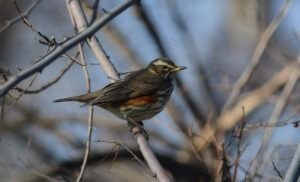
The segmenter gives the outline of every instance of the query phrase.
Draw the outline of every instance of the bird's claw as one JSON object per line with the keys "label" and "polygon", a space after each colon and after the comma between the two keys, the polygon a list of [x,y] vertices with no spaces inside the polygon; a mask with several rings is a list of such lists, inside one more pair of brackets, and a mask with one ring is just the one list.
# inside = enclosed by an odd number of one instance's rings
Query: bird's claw
{"label": "bird's claw", "polygon": [[140,133],[144,135],[145,136],[147,140],[149,140],[149,136],[145,129],[143,127],[143,123],[141,122],[137,122],[133,120],[130,118],[128,118],[128,125],[130,128],[130,132],[135,136]]}

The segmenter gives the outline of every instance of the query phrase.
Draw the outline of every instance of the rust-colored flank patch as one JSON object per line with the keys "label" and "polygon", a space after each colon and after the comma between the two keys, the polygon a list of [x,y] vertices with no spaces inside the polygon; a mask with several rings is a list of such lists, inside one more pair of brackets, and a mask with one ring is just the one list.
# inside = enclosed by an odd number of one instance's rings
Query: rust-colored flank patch
{"label": "rust-colored flank patch", "polygon": [[142,97],[137,97],[129,100],[125,102],[125,105],[138,106],[140,106],[154,103],[156,102],[156,98],[151,96],[140,96]]}

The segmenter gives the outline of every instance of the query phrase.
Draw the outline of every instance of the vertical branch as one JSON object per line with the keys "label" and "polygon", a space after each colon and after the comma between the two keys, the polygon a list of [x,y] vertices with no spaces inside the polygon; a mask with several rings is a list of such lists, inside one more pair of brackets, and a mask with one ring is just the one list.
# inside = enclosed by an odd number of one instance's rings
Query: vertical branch
{"label": "vertical branch", "polygon": [[[95,55],[100,65],[104,70],[109,78],[111,78],[114,80],[118,80],[119,76],[116,69],[112,63],[108,58],[103,48],[98,40],[96,36],[90,36],[92,37],[86,39],[87,42],[90,48]],[[68,0],[68,1],[74,20],[79,32],[83,31],[88,27],[88,23],[80,3],[76,0]]]}
{"label": "vertical branch", "polygon": [[[90,153],[91,145],[92,132],[93,124],[93,119],[94,109],[92,105],[90,107],[89,105],[88,124],[88,135],[86,143],[86,147],[83,161],[81,167],[80,172],[76,180],[78,182],[82,181],[86,167],[87,161]],[[87,67],[87,63],[85,59],[83,48],[83,43],[80,43],[78,46],[79,55],[83,70],[85,79],[86,79],[86,86],[88,94],[90,91],[91,93],[91,81]],[[68,3],[67,0],[66,1],[66,3],[70,16],[72,22],[74,27],[75,28],[80,31],[82,28],[83,27],[79,27],[77,23],[76,25],[76,22]]]}
{"label": "vertical branch", "polygon": [[[92,132],[93,124],[93,117],[94,109],[92,105],[90,106],[89,107],[88,126],[88,138],[86,142],[86,146],[84,158],[81,168],[80,173],[78,176],[76,181],[78,182],[82,181],[86,166],[87,161],[90,153],[91,143]],[[86,62],[85,59],[83,49],[83,44],[79,44],[78,47],[80,54],[80,58],[81,62],[83,65],[83,69],[86,81],[86,83],[87,91],[90,92],[91,90],[90,78],[89,75]]]}

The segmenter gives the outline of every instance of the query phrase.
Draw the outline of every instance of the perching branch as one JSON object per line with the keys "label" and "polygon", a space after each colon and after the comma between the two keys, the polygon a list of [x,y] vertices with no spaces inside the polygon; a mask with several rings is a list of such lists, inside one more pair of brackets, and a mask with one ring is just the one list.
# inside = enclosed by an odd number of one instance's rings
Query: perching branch
{"label": "perching branch", "polygon": [[[157,159],[150,147],[147,140],[143,134],[139,132],[135,136],[136,139],[142,153],[148,165],[154,174],[155,174],[159,181],[167,182],[172,181],[170,177],[168,176],[163,168]],[[93,52],[96,56],[101,66],[104,70],[109,78],[113,78],[113,80],[112,81],[120,79],[118,73],[115,68],[114,66],[108,58],[100,43],[95,36],[91,36],[93,37],[90,37],[86,40],[89,46]],[[68,3],[74,19],[73,19],[79,31],[83,31],[87,29],[88,25],[87,21],[81,6],[78,0],[69,0]]]}

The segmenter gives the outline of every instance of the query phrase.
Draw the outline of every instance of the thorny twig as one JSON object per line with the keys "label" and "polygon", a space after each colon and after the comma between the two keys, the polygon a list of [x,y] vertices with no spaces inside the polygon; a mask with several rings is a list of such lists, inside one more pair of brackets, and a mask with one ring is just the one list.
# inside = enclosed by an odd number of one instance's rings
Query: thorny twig
{"label": "thorny twig", "polygon": [[58,82],[63,76],[71,67],[73,64],[73,62],[70,62],[62,71],[61,69],[61,73],[54,78],[54,79],[43,85],[39,88],[35,89],[29,89],[31,90],[27,89],[27,90],[20,87],[17,87],[14,89],[25,94],[35,94],[45,90],[50,87],[54,84]]}
{"label": "thorny twig", "polygon": [[67,54],[63,54],[62,57],[68,58],[69,60],[80,66],[96,65],[99,65],[99,63],[86,63],[84,64],[80,63],[80,60],[78,60],[75,58],[74,58]]}
{"label": "thorny twig", "polygon": [[46,41],[47,42],[44,42],[40,40],[39,42],[42,44],[48,45],[49,46],[47,52],[51,51],[51,49],[55,49],[56,45],[57,47],[57,43],[55,39],[56,38],[52,38],[50,39],[39,31],[40,30],[37,30],[29,20],[27,17],[23,16],[23,14],[16,1],[16,0],[14,2],[14,4],[17,10],[20,15],[21,19],[25,25],[29,27],[32,31],[36,33]]}
{"label": "thorny twig", "polygon": [[23,19],[23,17],[27,17],[41,1],[42,0],[35,0],[37,1],[33,2],[29,8],[18,16],[10,20],[6,21],[5,25],[4,26],[0,28],[0,33],[4,31],[10,27],[14,24]]}
{"label": "thorny twig", "polygon": [[80,42],[84,40],[88,37],[92,35],[101,28],[114,18],[136,2],[136,0],[130,0],[125,2],[113,9],[109,15],[105,15],[94,23],[94,24],[89,27],[84,31],[76,35],[60,44],[59,44],[57,48],[52,50],[46,55],[41,58],[33,65],[30,68],[23,70],[19,73],[0,86],[0,97],[4,96],[7,92],[19,83],[27,78],[37,72],[40,72],[46,67],[67,51],[72,48]]}

